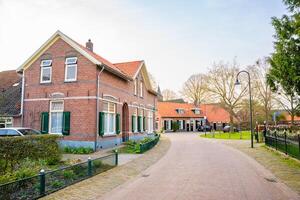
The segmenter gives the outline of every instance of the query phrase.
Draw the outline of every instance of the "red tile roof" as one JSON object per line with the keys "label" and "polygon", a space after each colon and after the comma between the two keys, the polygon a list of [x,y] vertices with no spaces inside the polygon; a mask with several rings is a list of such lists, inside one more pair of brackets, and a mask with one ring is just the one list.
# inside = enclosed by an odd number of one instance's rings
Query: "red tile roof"
{"label": "red tile roof", "polygon": [[[158,102],[158,113],[160,117],[165,118],[199,118],[206,116],[208,121],[211,122],[228,122],[230,121],[230,117],[229,113],[218,105],[216,104],[203,104],[199,107],[200,106],[196,107],[194,104],[184,103],[164,102]],[[200,109],[201,113],[199,114],[195,114],[193,110],[194,109],[196,108]],[[184,114],[178,114],[177,110],[175,109],[180,109],[179,108],[184,110]]]}
{"label": "red tile roof", "polygon": [[115,66],[119,69],[124,73],[133,78],[139,69],[141,65],[144,62],[142,61],[132,61],[130,62],[114,63],[114,67]]}
{"label": "red tile roof", "polygon": [[18,81],[22,78],[17,74],[16,70],[10,70],[8,71],[4,71],[0,72],[0,92],[4,90],[5,90],[10,87],[15,83],[20,82]]}

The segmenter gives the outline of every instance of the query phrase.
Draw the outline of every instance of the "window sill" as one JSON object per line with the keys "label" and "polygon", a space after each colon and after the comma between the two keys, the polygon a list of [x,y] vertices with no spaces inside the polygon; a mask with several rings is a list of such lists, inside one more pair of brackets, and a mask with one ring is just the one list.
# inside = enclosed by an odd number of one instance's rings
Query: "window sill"
{"label": "window sill", "polygon": [[40,82],[41,85],[51,85],[53,83],[51,82]]}
{"label": "window sill", "polygon": [[114,137],[118,135],[115,133],[111,133],[109,134],[104,134],[103,137],[104,138]]}
{"label": "window sill", "polygon": [[64,80],[64,83],[72,83],[77,82],[77,80]]}

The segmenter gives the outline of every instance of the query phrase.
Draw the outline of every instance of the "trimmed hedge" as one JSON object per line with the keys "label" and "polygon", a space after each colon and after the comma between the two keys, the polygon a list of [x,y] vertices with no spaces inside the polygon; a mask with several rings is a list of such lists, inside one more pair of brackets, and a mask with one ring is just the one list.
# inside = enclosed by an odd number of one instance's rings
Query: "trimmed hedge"
{"label": "trimmed hedge", "polygon": [[16,137],[10,137],[0,138],[0,172],[4,173],[10,170],[11,171],[18,167],[18,166],[24,159],[37,160],[44,159],[48,165],[55,164],[60,161],[61,157],[61,152],[59,147],[58,140],[61,137],[57,135],[34,135],[36,136]]}

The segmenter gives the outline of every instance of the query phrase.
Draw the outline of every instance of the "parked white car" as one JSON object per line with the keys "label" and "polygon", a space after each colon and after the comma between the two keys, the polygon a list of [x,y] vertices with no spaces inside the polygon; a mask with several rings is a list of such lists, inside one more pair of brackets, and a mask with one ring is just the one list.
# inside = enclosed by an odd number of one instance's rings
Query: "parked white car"
{"label": "parked white car", "polygon": [[4,137],[17,136],[22,136],[33,135],[37,135],[42,134],[37,130],[29,128],[17,127],[12,127],[10,128],[0,128],[0,137]]}

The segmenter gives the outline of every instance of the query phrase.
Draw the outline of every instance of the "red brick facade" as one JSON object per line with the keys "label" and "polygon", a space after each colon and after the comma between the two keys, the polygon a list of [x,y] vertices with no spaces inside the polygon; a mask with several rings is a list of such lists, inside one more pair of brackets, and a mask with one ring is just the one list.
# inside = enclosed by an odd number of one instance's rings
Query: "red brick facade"
{"label": "red brick facade", "polygon": [[[97,131],[97,110],[96,106],[97,90],[97,76],[102,68],[96,65],[66,42],[61,38],[57,40],[37,58],[36,58],[32,64],[23,70],[25,79],[24,98],[24,126],[36,129],[41,129],[41,112],[49,112],[50,106],[50,102],[57,99],[63,101],[65,111],[71,112],[70,123],[70,135],[64,136],[64,140],[81,142],[80,141],[96,142],[96,136],[98,141],[101,145],[101,141],[110,140],[116,140],[120,141],[122,137],[122,132],[118,135],[100,137]],[[115,103],[116,107],[116,113],[120,114],[121,121],[120,124],[122,131],[122,107],[126,102],[129,107],[129,118],[127,122],[129,126],[129,134],[132,136],[131,118],[134,108],[145,110],[145,113],[154,111],[157,105],[156,93],[149,91],[143,83],[143,97],[134,96],[134,80],[126,80],[108,71],[104,68],[103,72],[99,75],[99,112],[101,112],[104,100]],[[71,56],[77,57],[77,80],[73,82],[65,82],[65,64],[66,58]],[[40,83],[41,69],[40,64],[43,59],[52,59],[52,78],[51,83]],[[145,82],[142,70],[139,69],[136,78],[139,80],[138,83]],[[104,148],[104,147],[98,144],[98,148]],[[146,134],[144,133],[136,133],[133,135],[140,134]],[[155,117],[153,115],[153,125]]]}

